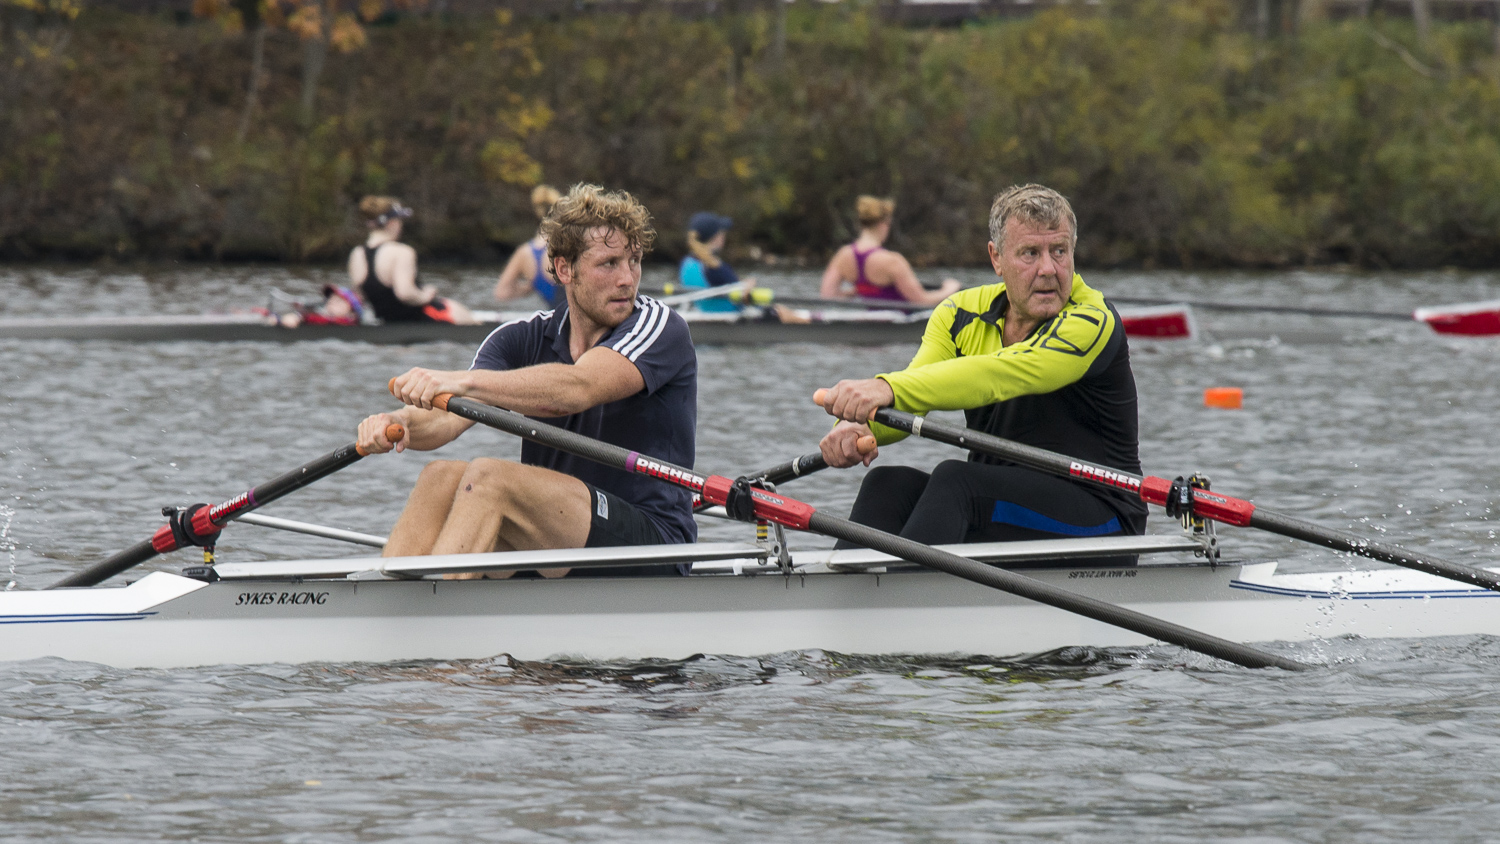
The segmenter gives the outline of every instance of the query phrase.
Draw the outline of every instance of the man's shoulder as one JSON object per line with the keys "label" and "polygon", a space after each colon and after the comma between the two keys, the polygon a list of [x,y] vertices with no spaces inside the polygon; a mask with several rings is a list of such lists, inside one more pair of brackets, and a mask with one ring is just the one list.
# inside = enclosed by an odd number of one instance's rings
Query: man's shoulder
{"label": "man's shoulder", "polygon": [[958,290],[940,303],[939,308],[951,308],[978,313],[984,313],[991,308],[995,300],[1005,290],[1004,282],[996,282]]}
{"label": "man's shoulder", "polygon": [[1092,357],[1098,360],[1112,359],[1114,354],[1111,349],[1117,348],[1124,338],[1123,329],[1100,292],[1089,287],[1075,274],[1072,295],[1057,318],[1051,321],[1050,327],[1038,335],[1038,348],[1083,357]]}
{"label": "man's shoulder", "polygon": [[526,316],[510,320],[499,325],[487,335],[476,351],[470,368],[494,368],[495,364],[502,362],[510,367],[526,366],[537,362],[533,360],[517,360],[514,356],[526,349],[538,350],[542,347],[541,340],[548,334],[548,330],[558,317],[558,310],[551,309],[536,311]]}
{"label": "man's shoulder", "polygon": [[689,330],[686,321],[675,309],[647,296],[637,295],[635,312],[610,332],[601,343],[633,361],[637,361],[648,352],[675,352],[694,353]]}
{"label": "man's shoulder", "polygon": [[527,315],[514,318],[500,324],[488,335],[487,339],[508,335],[522,335],[546,332],[561,316],[560,309],[539,309]]}
{"label": "man's shoulder", "polygon": [[1075,313],[1089,315],[1093,318],[1109,323],[1114,321],[1113,315],[1102,293],[1084,283],[1080,275],[1075,274],[1073,281],[1073,291],[1069,301],[1063,308],[1063,314]]}
{"label": "man's shoulder", "polygon": [[1072,280],[1072,295],[1069,301],[1076,303],[1091,304],[1097,306],[1102,306],[1104,302],[1104,296],[1102,292],[1088,285],[1080,274],[1075,273]]}

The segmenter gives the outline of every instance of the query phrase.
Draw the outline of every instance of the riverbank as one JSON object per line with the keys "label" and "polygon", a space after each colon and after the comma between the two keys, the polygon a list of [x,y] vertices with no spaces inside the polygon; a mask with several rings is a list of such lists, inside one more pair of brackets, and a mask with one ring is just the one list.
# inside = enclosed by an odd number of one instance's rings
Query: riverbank
{"label": "riverbank", "polygon": [[848,4],[791,8],[783,37],[763,11],[694,20],[662,14],[484,21],[407,17],[365,27],[363,48],[327,53],[320,74],[308,74],[308,47],[286,31],[268,31],[254,100],[247,98],[254,38],[214,20],[185,22],[88,8],[71,23],[4,31],[0,100],[0,257],[336,261],[361,233],[351,208],[363,193],[396,193],[417,209],[411,238],[428,258],[495,260],[534,227],[525,194],[534,182],[596,181],[638,193],[656,213],[665,257],[682,249],[677,232],[688,214],[707,207],[736,217],[732,248],[820,260],[851,234],[852,200],[860,192],[894,195],[899,203],[895,245],[923,265],[981,265],[988,199],[1005,184],[1047,182],[1072,197],[1080,214],[1080,253],[1097,266],[1274,266],[1345,263],[1368,267],[1492,266],[1500,262],[1500,143],[1489,129],[1500,121],[1500,71],[1487,22],[1437,23],[1423,45],[1405,20],[1309,21],[1293,35],[1263,41],[1238,26],[1225,3],[1143,3],[1101,14],[1057,9],[1026,19],[939,30],[901,28]]}

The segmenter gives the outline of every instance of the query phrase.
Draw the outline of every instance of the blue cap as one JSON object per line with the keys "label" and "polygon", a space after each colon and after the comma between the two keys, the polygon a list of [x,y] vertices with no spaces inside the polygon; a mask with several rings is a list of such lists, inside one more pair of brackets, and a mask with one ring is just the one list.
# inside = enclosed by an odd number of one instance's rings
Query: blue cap
{"label": "blue cap", "polygon": [[710,212],[699,212],[692,215],[688,223],[688,228],[697,235],[700,240],[705,241],[713,237],[721,231],[731,228],[733,219]]}

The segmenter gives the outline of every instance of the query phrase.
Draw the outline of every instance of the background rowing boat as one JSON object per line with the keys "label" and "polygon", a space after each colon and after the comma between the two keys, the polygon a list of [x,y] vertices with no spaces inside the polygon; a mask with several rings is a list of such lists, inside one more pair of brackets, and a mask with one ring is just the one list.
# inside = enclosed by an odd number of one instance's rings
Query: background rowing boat
{"label": "background rowing boat", "polygon": [[[101,279],[98,269],[11,268],[17,283],[9,286],[11,297],[0,308],[0,339],[108,340],[130,342],[210,341],[300,342],[330,340],[399,345],[447,341],[476,346],[493,327],[416,324],[368,326],[303,326],[292,331],[269,326],[249,310],[265,304],[273,288],[312,298],[323,282],[342,280],[340,270],[271,268],[163,268]],[[1401,316],[1421,307],[1493,299],[1500,294],[1483,274],[1448,279],[1445,274],[1371,276],[1339,273],[1261,274],[1238,272],[1216,274],[1087,272],[1087,280],[1115,298],[1133,338],[1168,341],[1189,335],[1208,340],[1270,340],[1298,343],[1337,343],[1349,338],[1421,335],[1420,325],[1405,318],[1371,321],[1368,314]],[[820,308],[809,305],[818,285],[814,273],[759,268],[761,280],[817,323],[812,325],[747,320],[729,321],[716,314],[702,314],[693,324],[693,337],[699,345],[756,345],[803,342],[874,345],[918,342],[923,325],[892,311],[864,313],[840,307]],[[483,308],[490,307],[491,274],[476,269],[440,268],[424,272],[447,294]],[[1488,310],[1477,317],[1456,317],[1468,327],[1439,326],[1446,330],[1483,331],[1500,316]],[[523,299],[504,305],[506,313],[521,316],[542,305],[541,300]],[[660,289],[671,276],[664,268],[653,267],[642,288]],[[994,276],[973,269],[954,271],[967,285],[987,283]],[[1300,309],[1324,313],[1276,313],[1275,309]],[[1200,308],[1183,308],[1173,302],[1199,302]]]}

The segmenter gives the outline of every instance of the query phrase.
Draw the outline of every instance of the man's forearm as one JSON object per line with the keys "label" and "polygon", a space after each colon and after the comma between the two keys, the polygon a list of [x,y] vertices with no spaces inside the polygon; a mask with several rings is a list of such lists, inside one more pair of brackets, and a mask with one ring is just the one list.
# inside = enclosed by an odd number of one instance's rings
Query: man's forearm
{"label": "man's forearm", "polygon": [[545,417],[561,417],[580,412],[599,403],[590,380],[579,373],[574,366],[553,363],[536,365],[509,371],[474,370],[470,372],[471,386],[465,391],[468,396],[484,403],[532,416]]}
{"label": "man's forearm", "polygon": [[444,411],[436,410],[426,410],[415,407],[406,407],[391,414],[408,430],[408,446],[413,450],[428,451],[442,447],[455,439],[472,424],[467,420]]}

